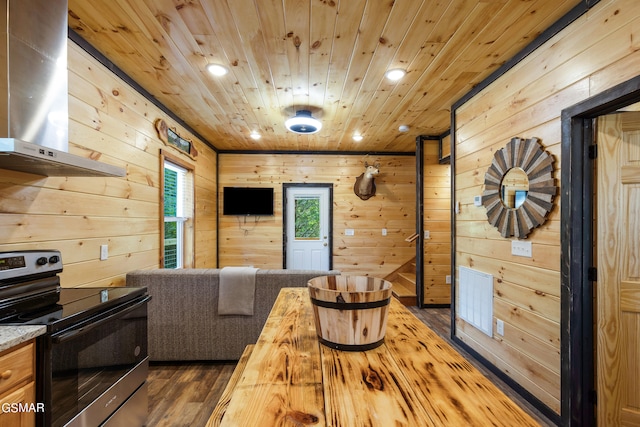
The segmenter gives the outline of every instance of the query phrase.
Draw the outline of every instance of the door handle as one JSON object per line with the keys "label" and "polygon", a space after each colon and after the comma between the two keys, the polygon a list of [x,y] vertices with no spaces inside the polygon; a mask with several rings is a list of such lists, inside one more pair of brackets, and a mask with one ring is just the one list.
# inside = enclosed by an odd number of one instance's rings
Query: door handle
{"label": "door handle", "polygon": [[94,329],[118,318],[120,318],[133,311],[141,307],[145,304],[147,304],[151,297],[145,294],[144,298],[132,305],[121,309],[115,310],[111,309],[114,313],[99,319],[96,319],[86,325],[76,328],[71,328],[67,331],[51,337],[52,342],[56,344],[63,343],[89,332]]}
{"label": "door handle", "polygon": [[322,245],[326,247],[327,245],[328,247],[328,242],[327,244],[326,242]]}

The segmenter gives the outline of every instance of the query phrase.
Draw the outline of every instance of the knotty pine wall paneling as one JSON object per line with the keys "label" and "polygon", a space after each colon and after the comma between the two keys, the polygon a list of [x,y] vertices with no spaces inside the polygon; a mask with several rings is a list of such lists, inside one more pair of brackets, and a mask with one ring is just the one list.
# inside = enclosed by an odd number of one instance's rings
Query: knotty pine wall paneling
{"label": "knotty pine wall paneling", "polygon": [[[177,126],[164,113],[70,40],[68,46],[69,90],[69,152],[126,168],[127,176],[122,178],[84,177],[45,177],[0,169],[0,251],[52,248],[61,250],[64,267],[61,279],[63,287],[95,286],[122,286],[127,271],[159,267],[160,245],[160,149],[173,150],[158,139],[154,126],[156,118],[164,118],[171,127]],[[217,188],[215,175],[216,159],[212,150],[184,129],[177,127],[178,134],[193,141],[198,153],[195,161],[185,157],[185,161],[195,164],[196,241],[195,265],[199,267],[215,267],[216,247]],[[98,260],[102,243],[109,245],[109,258],[104,261]],[[176,151],[176,156],[185,156]]]}
{"label": "knotty pine wall paneling", "polygon": [[[526,239],[532,243],[532,258],[517,257],[511,254],[511,239],[501,238],[499,232],[487,222],[485,207],[474,207],[473,196],[482,194],[484,174],[491,163],[495,151],[500,149],[514,136],[525,138],[537,137],[555,159],[555,180],[561,188],[560,173],[561,110],[640,74],[640,51],[638,47],[640,20],[640,2],[633,0],[602,1],[476,95],[455,110],[455,199],[462,206],[455,222],[455,267],[466,266],[494,275],[494,333],[492,339],[458,318],[456,322],[456,336],[467,344],[555,412],[560,413],[560,284],[560,188],[554,201],[555,205],[544,225],[534,230]],[[495,329],[496,319],[504,320],[504,336],[497,335]]]}
{"label": "knotty pine wall paneling", "polygon": [[424,215],[423,222],[424,230],[429,232],[429,238],[424,240],[423,268],[424,272],[424,285],[423,304],[428,305],[449,305],[451,301],[451,284],[446,284],[446,277],[451,274],[451,205],[450,201],[451,191],[451,168],[449,164],[439,164],[439,140],[423,140],[423,195]]}
{"label": "knotty pine wall paneling", "polygon": [[[219,215],[219,266],[248,265],[263,268],[283,268],[283,200],[282,183],[333,183],[333,268],[349,274],[384,277],[415,256],[415,245],[405,242],[405,238],[415,232],[415,156],[397,156],[327,155],[305,154],[242,154],[220,153],[219,158],[219,209],[222,213],[222,189],[226,186],[254,186],[273,187],[275,191],[275,216],[269,217],[249,218]],[[365,202],[353,193],[354,180],[364,171],[364,160],[370,163],[380,162],[380,174],[376,178],[377,193]],[[354,236],[344,236],[347,228],[354,229]],[[387,228],[387,236],[382,236],[382,228]]]}

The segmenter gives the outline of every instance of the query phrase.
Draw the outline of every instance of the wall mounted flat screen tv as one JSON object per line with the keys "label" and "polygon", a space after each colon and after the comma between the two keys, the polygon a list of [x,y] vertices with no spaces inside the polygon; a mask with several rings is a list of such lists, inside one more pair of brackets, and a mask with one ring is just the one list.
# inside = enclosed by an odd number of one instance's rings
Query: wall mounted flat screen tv
{"label": "wall mounted flat screen tv", "polygon": [[243,215],[270,216],[274,215],[274,189],[261,187],[223,187],[223,215]]}

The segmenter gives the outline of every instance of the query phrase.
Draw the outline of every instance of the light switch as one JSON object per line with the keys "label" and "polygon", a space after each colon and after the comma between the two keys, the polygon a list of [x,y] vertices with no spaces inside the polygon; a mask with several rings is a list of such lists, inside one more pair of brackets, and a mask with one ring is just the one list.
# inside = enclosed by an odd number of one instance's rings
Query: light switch
{"label": "light switch", "polygon": [[504,336],[504,323],[502,320],[498,319],[497,318],[496,327],[496,331],[498,335],[503,336]]}
{"label": "light switch", "polygon": [[524,257],[532,257],[532,245],[530,241],[529,242],[519,241],[513,240],[511,246],[511,251],[512,255]]}
{"label": "light switch", "polygon": [[108,245],[105,244],[100,246],[100,260],[107,260],[108,258]]}
{"label": "light switch", "polygon": [[348,236],[354,236],[354,229],[345,229],[345,235]]}

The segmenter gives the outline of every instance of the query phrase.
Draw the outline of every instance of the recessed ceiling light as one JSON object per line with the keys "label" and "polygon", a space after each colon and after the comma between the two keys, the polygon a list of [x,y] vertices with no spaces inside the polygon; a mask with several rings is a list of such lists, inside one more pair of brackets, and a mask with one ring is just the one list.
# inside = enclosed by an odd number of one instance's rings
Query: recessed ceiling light
{"label": "recessed ceiling light", "polygon": [[210,73],[216,76],[223,76],[227,74],[229,70],[225,67],[219,64],[209,64],[205,67]]}
{"label": "recessed ceiling light", "polygon": [[408,132],[410,129],[411,128],[407,125],[400,125],[398,129],[401,132]]}
{"label": "recessed ceiling light", "polygon": [[354,141],[358,141],[358,142],[362,140],[363,138],[363,136],[359,134],[354,134],[352,138],[353,138]]}
{"label": "recessed ceiling light", "polygon": [[252,131],[250,135],[251,138],[255,140],[259,140],[261,138],[261,134],[256,131]]}
{"label": "recessed ceiling light", "polygon": [[386,72],[385,75],[388,79],[393,81],[397,81],[404,77],[406,73],[407,72],[403,69],[395,68],[397,69],[391,69]]}
{"label": "recessed ceiling light", "polygon": [[292,132],[302,134],[312,134],[318,132],[322,127],[322,123],[318,120],[312,117],[310,110],[298,110],[295,116],[290,118],[285,121],[286,128]]}

